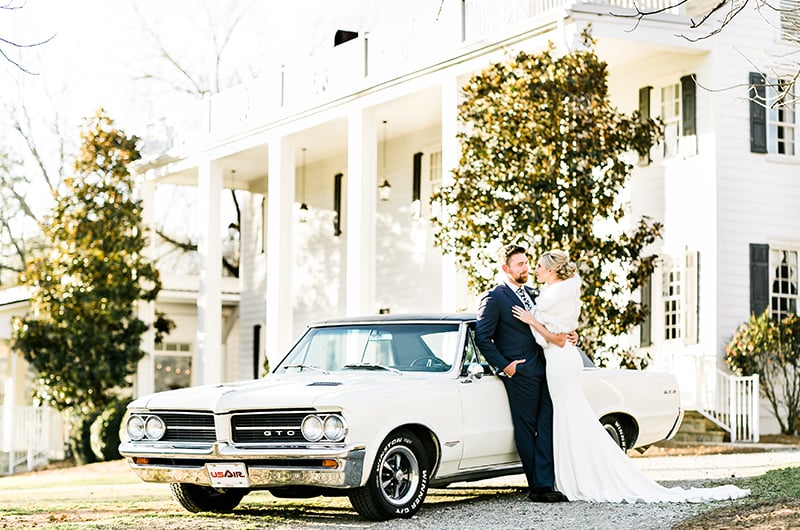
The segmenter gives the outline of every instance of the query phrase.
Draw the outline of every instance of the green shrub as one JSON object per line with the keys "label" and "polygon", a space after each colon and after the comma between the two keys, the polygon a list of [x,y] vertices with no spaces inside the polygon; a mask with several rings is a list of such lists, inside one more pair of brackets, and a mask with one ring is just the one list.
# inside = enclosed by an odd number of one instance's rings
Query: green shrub
{"label": "green shrub", "polygon": [[90,412],[88,413],[77,414],[73,416],[70,426],[68,446],[74,460],[77,465],[82,465],[97,462],[97,457],[93,451],[91,445],[91,425],[99,415],[99,412]]}
{"label": "green shrub", "polygon": [[99,414],[91,425],[91,448],[98,461],[107,461],[121,458],[118,448],[120,441],[120,428],[122,419],[126,410],[127,400],[118,400],[111,403],[103,412]]}
{"label": "green shrub", "polygon": [[726,363],[732,371],[745,376],[758,374],[761,393],[769,402],[783,434],[792,435],[797,434],[797,425],[800,418],[800,318],[796,315],[790,315],[779,321],[772,319],[769,309],[759,316],[751,315],[749,321],[740,325],[726,347]]}

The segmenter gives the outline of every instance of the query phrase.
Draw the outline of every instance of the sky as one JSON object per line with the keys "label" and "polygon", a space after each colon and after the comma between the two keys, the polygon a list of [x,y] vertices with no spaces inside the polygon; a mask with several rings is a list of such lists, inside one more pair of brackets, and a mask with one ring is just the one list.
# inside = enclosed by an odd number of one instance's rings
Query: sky
{"label": "sky", "polygon": [[[282,62],[293,62],[307,56],[320,46],[332,45],[335,29],[373,30],[383,24],[388,24],[416,7],[434,11],[438,6],[438,0],[275,0],[10,0],[19,10],[0,10],[0,36],[19,43],[31,43],[53,38],[48,42],[32,49],[10,50],[23,66],[38,75],[23,74],[9,64],[0,64],[0,86],[5,94],[22,86],[29,98],[38,102],[47,93],[57,96],[59,112],[75,119],[92,114],[101,105],[117,120],[138,128],[168,112],[172,105],[166,103],[176,96],[169,87],[136,79],[164,68],[154,38],[149,31],[158,36],[170,53],[195,72],[212,70],[207,49],[210,26],[226,27],[237,14],[244,13],[222,58],[223,74],[232,84],[249,79]],[[36,109],[46,114],[47,104]]]}

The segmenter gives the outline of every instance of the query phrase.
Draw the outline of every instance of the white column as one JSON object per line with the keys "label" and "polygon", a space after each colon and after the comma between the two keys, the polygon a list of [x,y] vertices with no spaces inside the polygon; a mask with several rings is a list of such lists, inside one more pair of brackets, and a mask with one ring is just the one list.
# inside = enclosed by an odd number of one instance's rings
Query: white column
{"label": "white column", "polygon": [[197,307],[198,311],[197,347],[196,362],[193,366],[197,384],[214,384],[224,381],[222,356],[221,329],[222,314],[221,307],[221,286],[222,264],[220,216],[220,208],[222,185],[222,167],[218,161],[205,160],[200,163],[198,170],[198,219],[200,227],[200,240],[198,246],[200,265]]}
{"label": "white column", "polygon": [[[16,400],[17,390],[15,381],[23,382],[17,378],[18,374],[17,365],[19,356],[15,353],[9,351],[8,376],[4,382],[4,394],[2,423],[2,439],[0,439],[0,452],[8,452],[8,460],[0,466],[0,470],[7,474],[13,473],[14,465],[14,452],[17,448],[14,445]],[[18,386],[22,387],[22,383]]]}
{"label": "white column", "polygon": [[350,112],[348,119],[348,157],[346,215],[345,235],[346,241],[346,291],[345,309],[347,315],[372,314],[376,312],[375,303],[375,217],[377,186],[377,138],[374,111],[359,108]]}
{"label": "white column", "polygon": [[295,166],[294,143],[290,138],[276,137],[270,139],[268,150],[268,175],[267,204],[268,209],[267,232],[267,275],[265,347],[265,353],[269,361],[270,369],[274,368],[278,362],[287,352],[294,338],[293,328],[292,271],[294,262],[292,244],[293,222],[294,222],[293,209],[295,197]]}
{"label": "white column", "polygon": [[[141,348],[145,353],[144,357],[138,362],[133,391],[135,397],[154,392],[154,346],[155,332],[153,327],[155,320],[155,302],[141,300],[137,302],[137,317],[149,326],[142,337]],[[144,256],[150,260],[154,256],[152,251],[155,235],[155,229],[153,224],[155,209],[155,181],[145,178],[138,186],[139,194],[142,201],[142,224],[147,230],[148,243],[143,252]]]}
{"label": "white column", "polygon": [[[460,154],[459,144],[457,140],[458,94],[459,87],[457,77],[451,76],[443,80],[441,88],[441,110],[442,150],[441,169],[442,173],[441,180],[443,186],[449,185],[453,183],[452,169],[457,166]],[[456,311],[463,302],[458,295],[464,289],[459,286],[459,275],[457,271],[454,256],[450,254],[443,254],[442,261],[442,310],[447,312]]]}

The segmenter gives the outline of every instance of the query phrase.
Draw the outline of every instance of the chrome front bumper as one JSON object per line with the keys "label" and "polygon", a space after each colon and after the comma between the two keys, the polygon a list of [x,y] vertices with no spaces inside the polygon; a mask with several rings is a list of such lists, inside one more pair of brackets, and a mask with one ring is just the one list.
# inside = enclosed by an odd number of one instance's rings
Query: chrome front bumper
{"label": "chrome front bumper", "polygon": [[247,468],[249,487],[256,489],[280,486],[314,486],[332,488],[354,488],[360,486],[364,467],[365,446],[323,447],[296,449],[261,447],[237,447],[225,442],[210,444],[141,443],[123,442],[118,449],[139,477],[146,482],[183,483],[210,486],[212,482],[205,463],[223,463],[244,462]]}

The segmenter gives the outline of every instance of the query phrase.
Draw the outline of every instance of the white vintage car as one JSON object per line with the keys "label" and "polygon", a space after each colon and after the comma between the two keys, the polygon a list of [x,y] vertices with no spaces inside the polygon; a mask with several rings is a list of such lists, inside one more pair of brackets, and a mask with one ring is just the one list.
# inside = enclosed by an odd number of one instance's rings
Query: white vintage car
{"label": "white vintage car", "polygon": [[[276,497],[308,497],[320,495],[346,495],[361,516],[372,521],[411,516],[419,510],[429,487],[521,473],[505,388],[474,344],[475,315],[467,314],[445,315],[387,315],[326,321],[311,326],[277,367],[264,379],[168,391],[142,397],[129,404],[123,430],[128,432],[119,450],[144,481],[170,483],[174,498],[188,511],[230,512],[250,490],[267,489]],[[599,419],[623,449],[642,447],[674,436],[682,417],[676,378],[666,373],[597,369],[585,358],[584,387]]]}

